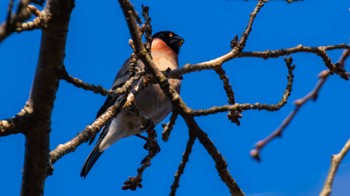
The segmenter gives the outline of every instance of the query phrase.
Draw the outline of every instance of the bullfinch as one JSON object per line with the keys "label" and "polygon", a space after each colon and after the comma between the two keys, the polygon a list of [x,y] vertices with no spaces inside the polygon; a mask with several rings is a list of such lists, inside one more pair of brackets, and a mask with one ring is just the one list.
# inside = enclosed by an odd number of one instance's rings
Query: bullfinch
{"label": "bullfinch", "polygon": [[[83,165],[80,176],[85,178],[95,163],[104,151],[113,144],[122,138],[139,134],[144,130],[141,130],[142,125],[141,120],[136,114],[129,110],[122,110],[119,114],[107,123],[102,129],[99,139]],[[185,40],[173,32],[169,31],[162,31],[152,35],[151,50],[151,55],[155,64],[160,71],[172,70],[178,68],[178,56],[180,48]],[[151,84],[144,88],[135,98],[135,106],[141,111],[156,125],[162,121],[171,111],[172,107],[170,102],[158,84]],[[115,78],[112,88],[113,90],[123,85],[130,77],[129,71],[131,58],[129,58],[120,69]],[[108,96],[105,102],[97,113],[97,118],[106,111],[106,110],[118,100],[118,96]],[[169,79],[170,84],[179,93],[181,83],[179,79]],[[136,65],[144,67],[143,63],[139,59]]]}

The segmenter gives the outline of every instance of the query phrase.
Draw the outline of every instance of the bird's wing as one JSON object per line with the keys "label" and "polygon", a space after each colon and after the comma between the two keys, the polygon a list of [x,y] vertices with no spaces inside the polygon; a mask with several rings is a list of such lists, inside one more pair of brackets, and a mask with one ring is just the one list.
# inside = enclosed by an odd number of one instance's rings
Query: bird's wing
{"label": "bird's wing", "polygon": [[[80,175],[85,178],[95,163],[104,151],[100,151],[99,146],[105,136],[107,135],[111,121],[110,120],[103,128],[98,140],[95,145],[94,148],[86,160],[82,168],[81,173]],[[120,69],[116,76],[111,89],[114,90],[122,86],[130,77],[129,78],[130,57],[123,65]],[[99,110],[96,117],[97,118],[101,115],[111,106],[115,103],[119,96],[116,95],[114,96],[109,95],[106,99],[104,103]],[[96,135],[90,139],[89,144],[91,144],[94,140],[96,136]]]}
{"label": "bird's wing", "polygon": [[[130,58],[123,64],[116,76],[112,86],[111,89],[114,90],[121,86],[130,78],[129,76]],[[96,118],[97,118],[106,111],[109,107],[113,105],[118,98],[120,96],[113,96],[109,95],[106,99],[104,103],[101,107],[97,113]]]}
{"label": "bird's wing", "polygon": [[[114,80],[113,84],[111,88],[113,90],[117,89],[117,88],[122,86],[130,77],[129,76],[130,58],[125,61],[125,62],[118,72]],[[115,103],[119,96],[117,95],[114,96],[108,95],[104,103],[101,107],[97,113],[96,118],[97,118],[101,115],[111,106]],[[108,122],[101,132],[99,140],[103,139],[108,129],[105,129],[110,126],[106,126],[111,122]],[[96,136],[96,135],[89,140],[89,146],[93,142]]]}

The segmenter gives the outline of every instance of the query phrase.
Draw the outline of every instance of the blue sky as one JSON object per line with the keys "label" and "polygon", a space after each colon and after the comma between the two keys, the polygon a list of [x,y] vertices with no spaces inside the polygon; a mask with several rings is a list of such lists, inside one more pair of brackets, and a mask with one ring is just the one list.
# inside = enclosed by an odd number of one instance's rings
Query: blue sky
{"label": "blue sky", "polygon": [[[280,139],[274,141],[262,151],[262,162],[258,163],[249,157],[249,152],[257,141],[263,138],[277,127],[293,108],[293,101],[303,96],[312,89],[317,81],[317,74],[325,68],[320,58],[311,54],[297,54],[292,56],[296,65],[293,92],[286,106],[277,112],[255,111],[244,112],[240,127],[230,123],[225,113],[205,117],[197,118],[199,125],[207,132],[229,164],[228,168],[239,185],[247,195],[257,196],[264,195],[272,196],[279,195],[316,195],[320,191],[329,167],[330,156],[339,151],[349,137],[350,130],[347,113],[350,108],[348,101],[350,96],[349,83],[336,76],[330,78],[322,90],[317,102],[305,105]],[[85,180],[79,176],[81,167],[92,147],[86,144],[79,147],[75,152],[64,157],[55,164],[54,175],[49,177],[46,182],[45,194],[50,196],[69,195],[167,195],[186,143],[188,134],[184,121],[179,118],[168,142],[158,141],[162,149],[144,174],[143,187],[134,192],[120,190],[123,183],[128,177],[136,174],[136,169],[146,152],[142,147],[144,142],[138,138],[132,137],[122,140],[106,151]],[[162,30],[171,30],[182,36],[186,40],[180,52],[180,64],[204,62],[229,52],[231,39],[237,34],[241,35],[247,23],[250,13],[256,5],[256,1],[223,0],[219,1],[204,0],[200,1],[145,1],[132,1],[140,12],[142,3],[151,7],[150,12],[154,32]],[[70,74],[87,82],[101,85],[109,89],[119,67],[132,51],[128,45],[129,33],[120,8],[116,0],[106,0],[101,3],[89,0],[85,1],[77,0],[71,19],[66,52],[65,65]],[[305,1],[290,4],[276,0],[265,4],[257,18],[245,49],[246,51],[287,48],[300,44],[312,46],[347,43],[350,35],[349,18],[349,1],[340,0],[335,3],[329,0]],[[39,30],[12,35],[0,45],[0,51],[2,75],[0,79],[0,119],[7,118],[17,113],[25,103],[28,97],[38,57],[40,34]],[[246,58],[233,60],[224,65],[235,92],[237,102],[244,103],[248,102],[275,103],[279,100],[285,88],[287,72],[282,58],[267,60]],[[94,120],[96,112],[104,101],[104,97],[74,87],[61,81],[53,113],[51,149],[72,138],[88,124]],[[228,190],[219,178],[212,160],[200,143],[196,141],[188,164],[181,179],[177,195],[228,195]],[[211,70],[184,76],[181,94],[188,106],[196,109],[225,104],[227,100],[220,80]],[[21,134],[0,138],[0,153],[3,157],[0,162],[0,195],[18,195],[21,181],[21,172],[23,164],[24,138]],[[350,177],[350,160],[347,156],[340,167],[334,183],[334,195],[347,195],[350,191],[348,184]],[[7,7],[7,1],[0,1],[0,18],[5,19]],[[337,60],[342,51],[338,50],[328,53],[333,61]],[[157,129],[159,136],[162,129],[158,125]]]}

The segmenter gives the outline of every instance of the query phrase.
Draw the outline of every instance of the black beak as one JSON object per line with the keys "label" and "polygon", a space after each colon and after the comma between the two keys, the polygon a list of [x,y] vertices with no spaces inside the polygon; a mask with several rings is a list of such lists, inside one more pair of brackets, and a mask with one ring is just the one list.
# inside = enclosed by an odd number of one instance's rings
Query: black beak
{"label": "black beak", "polygon": [[181,47],[183,45],[184,41],[184,39],[183,38],[179,36],[175,36],[173,39],[175,43],[178,47]]}

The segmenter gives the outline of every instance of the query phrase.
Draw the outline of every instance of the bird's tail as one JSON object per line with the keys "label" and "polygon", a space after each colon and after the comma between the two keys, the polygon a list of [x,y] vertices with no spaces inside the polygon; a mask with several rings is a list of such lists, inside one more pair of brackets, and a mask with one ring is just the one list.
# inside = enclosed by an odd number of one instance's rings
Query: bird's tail
{"label": "bird's tail", "polygon": [[84,178],[88,175],[89,172],[96,162],[103,152],[104,151],[100,151],[98,146],[97,144],[89,155],[84,164],[82,168],[80,176]]}

